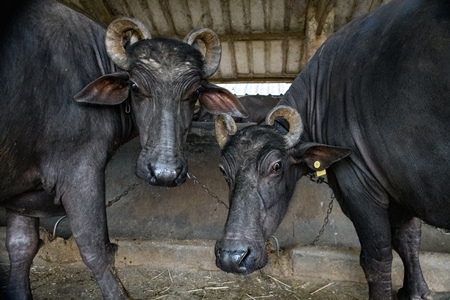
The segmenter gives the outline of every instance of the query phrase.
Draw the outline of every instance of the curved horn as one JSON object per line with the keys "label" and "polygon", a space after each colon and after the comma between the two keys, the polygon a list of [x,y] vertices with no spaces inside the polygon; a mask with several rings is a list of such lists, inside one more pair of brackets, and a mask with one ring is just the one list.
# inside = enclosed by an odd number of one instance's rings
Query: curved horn
{"label": "curved horn", "polygon": [[300,116],[298,112],[291,107],[282,105],[281,106],[277,106],[270,111],[266,117],[265,123],[268,125],[273,125],[276,117],[281,117],[287,120],[289,124],[289,131],[284,137],[287,145],[287,149],[291,148],[298,143],[303,130],[303,124]]}
{"label": "curved horn", "polygon": [[219,145],[222,150],[226,143],[228,141],[229,135],[234,135],[236,132],[237,128],[233,118],[229,115],[225,114],[221,114],[221,115],[216,116],[215,123],[215,128],[216,138]]}
{"label": "curved horn", "polygon": [[127,56],[123,43],[124,37],[126,37],[127,33],[131,31],[131,35],[129,37],[131,45],[141,39],[150,39],[151,37],[150,33],[141,21],[135,19],[123,17],[115,20],[109,25],[106,32],[105,43],[107,52],[112,61],[120,68],[126,70],[130,70],[130,62]]}
{"label": "curved horn", "polygon": [[212,76],[217,70],[219,66],[221,58],[221,54],[222,50],[219,38],[215,32],[210,29],[206,28],[198,28],[200,29],[195,29],[188,33],[184,39],[184,42],[193,45],[196,39],[200,39],[204,42],[206,49],[205,58],[204,73],[206,77]]}

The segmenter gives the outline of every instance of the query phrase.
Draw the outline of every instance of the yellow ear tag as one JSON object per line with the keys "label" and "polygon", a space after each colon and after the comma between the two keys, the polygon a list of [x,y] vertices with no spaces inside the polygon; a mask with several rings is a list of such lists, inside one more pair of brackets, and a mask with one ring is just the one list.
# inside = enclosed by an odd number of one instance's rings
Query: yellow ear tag
{"label": "yellow ear tag", "polygon": [[[326,175],[326,171],[325,169],[323,170],[317,170],[316,172],[316,176],[318,177]],[[316,161],[314,162],[314,166],[316,169],[320,168],[321,164],[320,161]]]}
{"label": "yellow ear tag", "polygon": [[316,176],[318,177],[326,175],[326,170],[324,169],[325,170],[317,171],[316,172]]}

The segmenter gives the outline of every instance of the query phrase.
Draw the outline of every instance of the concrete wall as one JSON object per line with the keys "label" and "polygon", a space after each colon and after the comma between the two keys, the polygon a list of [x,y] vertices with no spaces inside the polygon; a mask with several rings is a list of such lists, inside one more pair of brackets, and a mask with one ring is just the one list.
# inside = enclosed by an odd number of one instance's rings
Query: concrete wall
{"label": "concrete wall", "polygon": [[[110,234],[113,237],[126,237],[140,239],[170,239],[181,240],[190,239],[213,240],[221,236],[228,210],[199,185],[189,178],[186,183],[179,187],[173,188],[156,187],[142,183],[107,209]],[[303,177],[299,182],[286,217],[275,234],[281,246],[308,245],[314,240],[322,225],[331,197],[331,191],[326,184],[317,184]],[[195,123],[188,139],[188,151],[189,169],[203,184],[223,201],[228,203],[228,188],[218,169],[220,151],[215,139],[212,123]],[[134,172],[135,163],[140,150],[138,139],[134,139],[119,149],[109,164],[106,172],[107,202],[124,192],[130,185],[139,181]],[[317,245],[360,247],[352,224],[342,213],[336,200],[328,225]],[[450,252],[450,237],[427,225],[423,225],[422,251]],[[64,236],[70,235],[67,219],[62,221],[57,233]],[[42,219],[41,225],[50,229],[58,218]]]}

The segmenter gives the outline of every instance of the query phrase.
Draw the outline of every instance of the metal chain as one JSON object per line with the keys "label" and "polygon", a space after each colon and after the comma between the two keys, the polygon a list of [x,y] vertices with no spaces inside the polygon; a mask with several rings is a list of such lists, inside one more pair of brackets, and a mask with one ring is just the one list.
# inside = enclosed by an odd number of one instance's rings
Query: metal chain
{"label": "metal chain", "polygon": [[329,220],[329,217],[332,211],[333,207],[334,200],[335,198],[334,194],[331,195],[331,200],[328,206],[326,218],[325,216],[322,226],[322,228],[320,229],[318,234],[311,244],[313,246],[317,243],[323,234],[325,230],[325,228],[328,224]]}
{"label": "metal chain", "polygon": [[196,176],[191,173],[187,173],[188,178],[194,181],[194,184],[197,184],[201,186],[201,187],[221,204],[225,206],[228,210],[229,209],[228,205],[223,201],[215,194],[203,184],[196,178]]}
{"label": "metal chain", "polygon": [[[319,240],[323,234],[325,230],[325,228],[329,222],[329,217],[332,211],[335,197],[334,193],[332,193],[331,198],[331,200],[328,206],[327,213],[324,219],[321,229],[320,229],[318,234],[311,244],[310,245],[314,246]],[[314,173],[311,173],[307,175],[311,181],[320,184],[320,183],[324,183],[328,185],[328,182],[322,177],[316,177]]]}
{"label": "metal chain", "polygon": [[[315,245],[315,243],[319,241],[320,237],[323,235],[325,228],[327,225],[329,221],[329,217],[331,213],[333,208],[333,204],[335,197],[334,192],[331,196],[331,200],[328,206],[327,214],[325,218],[324,219],[322,227],[319,232],[319,233],[314,240],[310,245]],[[316,183],[324,183],[328,185],[328,182],[322,177],[316,177],[314,173],[311,173],[307,175],[311,181],[315,182]],[[439,228],[437,227],[432,226],[445,235],[450,235],[450,229]],[[422,221],[423,224],[427,224],[426,223]]]}
{"label": "metal chain", "polygon": [[325,179],[324,177],[318,177],[314,174],[316,173],[311,173],[307,174],[307,175],[311,181],[319,184],[324,183],[328,185],[329,184]]}
{"label": "metal chain", "polygon": [[[333,209],[333,205],[335,197],[333,193],[331,196],[331,200],[328,206],[327,213],[327,214],[324,220],[322,227],[314,240],[311,244],[312,245],[313,245],[318,242],[320,238],[323,234],[325,230],[325,228],[329,222],[329,217]],[[187,175],[189,179],[193,180],[194,184],[198,184],[199,185],[208,193],[220,203],[226,207],[228,209],[229,209],[228,205],[223,201],[215,194],[203,184],[198,180],[196,176],[191,173],[188,173]],[[317,177],[312,173],[313,174],[308,174],[308,178],[309,177],[311,181],[318,183],[324,183],[328,184],[328,182],[322,177]]]}
{"label": "metal chain", "polygon": [[[118,202],[121,198],[125,196],[143,182],[140,180],[132,184],[123,192],[119,195],[117,196],[113,199],[109,201],[108,202],[105,206],[106,208],[111,207],[114,203]],[[56,231],[59,224],[63,219],[67,217],[67,215],[64,215],[64,216],[58,219],[55,224],[53,230],[53,232],[51,240],[53,240],[56,236]]]}
{"label": "metal chain", "polygon": [[123,192],[112,200],[111,200],[106,204],[106,208],[111,207],[114,203],[118,202],[121,198],[125,196],[131,191],[136,188],[136,187],[142,183],[142,181],[140,180],[132,184]]}
{"label": "metal chain", "polygon": [[[329,221],[329,216],[332,212],[334,199],[335,199],[334,194],[332,194],[330,203],[329,203],[326,217],[325,218],[322,227],[319,232],[319,233],[311,244],[312,245],[319,241],[320,237],[322,236],[327,225]],[[194,181],[194,183],[199,185],[209,194],[218,201],[217,202],[229,209],[229,206],[223,201],[214,193],[203,184],[199,181],[197,177],[191,173],[188,173],[187,176],[190,179]],[[111,200],[106,204],[106,208],[111,207],[115,203],[125,196],[131,191],[135,189],[136,187],[142,183],[142,181],[137,181],[129,186],[126,190]],[[317,183],[324,183],[329,184],[325,179],[321,177],[315,178],[315,174],[308,174],[310,180]],[[62,219],[66,217],[65,215],[55,223],[53,231],[53,236],[57,235],[56,234],[56,229],[59,223]]]}

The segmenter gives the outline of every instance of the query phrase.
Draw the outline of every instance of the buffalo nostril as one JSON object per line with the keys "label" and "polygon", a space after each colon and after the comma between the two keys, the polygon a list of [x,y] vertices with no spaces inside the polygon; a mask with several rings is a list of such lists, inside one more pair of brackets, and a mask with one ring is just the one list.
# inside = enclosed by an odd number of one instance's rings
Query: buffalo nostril
{"label": "buffalo nostril", "polygon": [[183,172],[183,167],[173,167],[166,165],[157,165],[147,164],[148,173],[148,177],[150,184],[162,186],[175,186],[180,184],[184,182],[185,180]]}
{"label": "buffalo nostril", "polygon": [[246,258],[248,258],[250,253],[249,249],[245,250],[234,250],[230,251],[217,249],[216,254],[216,262],[219,268],[227,272],[237,273],[240,274],[244,274],[248,273],[247,266]]}
{"label": "buffalo nostril", "polygon": [[260,269],[266,265],[268,258],[265,244],[263,239],[260,243],[250,242],[248,240],[232,239],[223,239],[217,241],[215,246],[216,264],[218,268],[226,272],[238,274],[248,274]]}
{"label": "buffalo nostril", "polygon": [[238,262],[237,263],[240,267],[242,263],[242,262],[247,255],[249,251],[247,249],[247,251],[239,253],[234,254],[237,256],[233,259]]}
{"label": "buffalo nostril", "polygon": [[148,171],[149,177],[153,178],[155,177],[155,173],[152,167],[150,166],[152,165],[148,165],[147,168]]}

